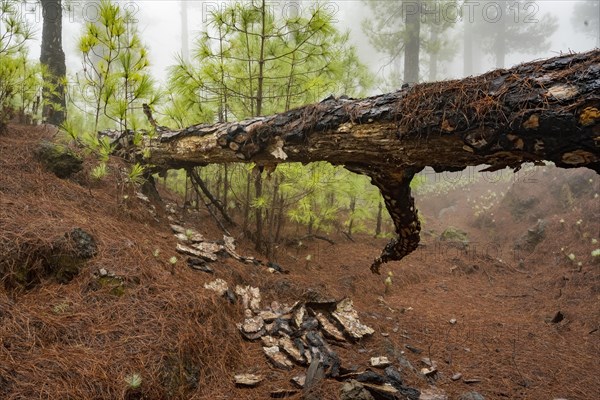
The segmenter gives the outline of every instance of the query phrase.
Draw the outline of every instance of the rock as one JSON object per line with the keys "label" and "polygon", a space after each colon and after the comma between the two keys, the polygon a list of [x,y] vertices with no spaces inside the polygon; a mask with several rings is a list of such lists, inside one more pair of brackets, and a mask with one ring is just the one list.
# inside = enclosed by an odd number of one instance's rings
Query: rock
{"label": "rock", "polygon": [[97,245],[95,240],[91,235],[80,228],[75,228],[53,243],[51,253],[47,260],[47,264],[46,268],[49,273],[54,276],[59,283],[69,283],[74,277],[78,275],[86,260],[94,257],[97,253]]}
{"label": "rock", "polygon": [[53,173],[58,177],[62,179],[67,178],[80,171],[83,169],[83,161],[78,155],[64,145],[54,143],[46,140],[39,143],[35,151],[35,154],[38,160],[43,164],[45,168]]}
{"label": "rock", "polygon": [[260,375],[254,374],[239,374],[234,376],[234,380],[236,385],[244,386],[249,387],[254,387],[258,385],[264,378]]}
{"label": "rock", "polygon": [[227,282],[220,278],[217,278],[217,279],[211,282],[207,283],[204,284],[204,288],[210,290],[212,290],[216,292],[221,296],[223,296],[227,291],[228,290],[228,286]]}
{"label": "rock", "polygon": [[66,239],[72,244],[75,251],[75,255],[83,259],[88,259],[94,257],[97,253],[97,245],[95,239],[88,233],[80,228],[75,228],[69,233],[65,234]]}
{"label": "rock", "polygon": [[98,275],[101,277],[107,276],[108,275],[108,271],[104,268],[100,268],[98,271]]}
{"label": "rock", "polygon": [[271,347],[263,347],[263,351],[269,360],[276,368],[285,369],[291,369],[293,366],[292,362],[280,351],[279,346],[273,346]]}
{"label": "rock", "polygon": [[462,378],[462,374],[460,373],[455,373],[451,378],[451,380],[456,381],[460,380]]}
{"label": "rock", "polygon": [[358,314],[353,307],[352,300],[346,298],[337,303],[336,309],[332,314],[335,319],[340,323],[349,336],[355,339],[360,339],[364,336],[374,334],[374,329],[362,324],[359,320]]}
{"label": "rock", "polygon": [[452,326],[453,325],[457,323],[457,319],[453,318],[449,320],[449,322]]}
{"label": "rock", "polygon": [[477,378],[470,378],[468,379],[463,379],[463,382],[467,384],[471,384],[480,383],[481,381],[481,379]]}
{"label": "rock", "polygon": [[371,366],[379,368],[385,368],[391,365],[391,363],[388,358],[384,356],[379,356],[381,357],[371,357],[370,362]]}
{"label": "rock", "polygon": [[419,400],[448,400],[448,396],[447,395],[443,390],[439,389],[432,388],[428,388],[421,391],[419,398]]}
{"label": "rock", "polygon": [[468,392],[461,394],[458,399],[459,400],[485,400],[485,399],[482,395],[477,392]]}
{"label": "rock", "polygon": [[536,247],[545,237],[545,228],[547,224],[546,220],[538,219],[537,223],[533,226],[529,228],[527,232],[519,238],[516,241],[513,248],[516,250],[523,250],[529,252],[533,251]]}
{"label": "rock", "polygon": [[443,231],[440,237],[440,240],[443,241],[458,245],[463,248],[468,246],[469,240],[466,232],[458,228],[450,226]]}
{"label": "rock", "polygon": [[373,396],[370,393],[362,384],[354,380],[350,380],[349,382],[345,382],[342,386],[340,390],[340,400],[374,400]]}

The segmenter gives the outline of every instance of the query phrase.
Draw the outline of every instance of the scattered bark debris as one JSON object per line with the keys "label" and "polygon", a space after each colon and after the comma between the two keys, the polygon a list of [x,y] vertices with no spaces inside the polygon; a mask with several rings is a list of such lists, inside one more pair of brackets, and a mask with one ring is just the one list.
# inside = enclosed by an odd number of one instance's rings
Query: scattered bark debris
{"label": "scattered bark debris", "polygon": [[[351,300],[347,298],[338,301],[308,294],[304,300],[290,305],[274,301],[265,307],[261,305],[262,298],[259,288],[239,285],[234,288],[238,304],[241,303],[244,309],[244,320],[237,325],[243,337],[250,341],[260,341],[265,357],[273,367],[285,370],[290,370],[298,366],[306,368],[306,372],[292,377],[290,383],[305,392],[309,391],[323,379],[328,378],[344,381],[353,380],[366,392],[374,400],[402,398],[418,399],[420,394],[418,390],[404,386],[399,371],[388,358],[383,356],[371,358],[371,367],[381,368],[379,373],[368,369],[360,371],[358,366],[343,367],[341,358],[330,344],[349,346],[365,337],[373,334],[374,330],[361,322]],[[225,281],[218,279],[204,285],[206,289],[213,290],[222,295],[231,290]],[[299,390],[283,388],[271,392],[271,397],[280,398],[296,394]],[[239,383],[236,377],[236,384],[252,387],[252,385]]]}
{"label": "scattered bark debris", "polygon": [[264,379],[262,375],[252,374],[238,374],[234,376],[234,380],[236,385],[248,387],[255,387],[259,385],[263,380]]}

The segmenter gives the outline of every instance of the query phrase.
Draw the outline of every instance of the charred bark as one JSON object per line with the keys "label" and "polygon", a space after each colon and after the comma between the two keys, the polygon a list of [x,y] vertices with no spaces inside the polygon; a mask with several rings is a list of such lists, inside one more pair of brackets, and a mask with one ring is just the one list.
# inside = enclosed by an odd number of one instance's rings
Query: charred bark
{"label": "charred bark", "polygon": [[146,140],[141,150],[151,155],[144,161],[158,168],[178,168],[211,163],[252,162],[262,165],[290,162],[326,161],[369,176],[383,193],[386,205],[394,221],[398,238],[391,242],[373,265],[374,272],[382,262],[400,259],[417,247],[420,226],[408,184],[414,173],[428,165],[439,171],[456,171],[472,165],[489,164],[489,171],[510,167],[517,169],[524,163],[550,161],[563,168],[588,167],[600,173],[600,50],[585,53],[565,55],[551,59],[523,64],[511,69],[499,69],[480,76],[457,80],[411,86],[395,92],[363,99],[328,98],[318,103],[268,117],[258,117],[239,122],[195,125],[179,131],[161,130],[157,138]]}

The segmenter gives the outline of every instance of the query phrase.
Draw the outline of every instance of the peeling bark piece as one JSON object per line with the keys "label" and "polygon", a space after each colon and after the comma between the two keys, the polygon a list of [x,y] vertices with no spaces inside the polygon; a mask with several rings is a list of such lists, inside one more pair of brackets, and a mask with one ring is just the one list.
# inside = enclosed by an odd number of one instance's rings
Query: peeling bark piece
{"label": "peeling bark piece", "polygon": [[185,235],[186,231],[187,230],[183,227],[179,225],[175,224],[171,224],[170,226],[173,232],[177,234],[181,234]]}
{"label": "peeling bark piece", "polygon": [[203,235],[195,231],[194,231],[188,236],[188,240],[192,242],[193,243],[198,243],[203,242],[206,240]]}
{"label": "peeling bark piece", "polygon": [[211,282],[204,284],[204,288],[210,290],[212,290],[216,292],[221,296],[223,296],[227,291],[228,290],[228,286],[227,282],[222,279],[219,278]]}
{"label": "peeling bark piece", "polygon": [[379,396],[395,396],[400,393],[397,389],[390,384],[386,383],[382,385],[374,384],[366,382],[361,384],[376,397]]}
{"label": "peeling bark piece", "polygon": [[432,376],[436,374],[437,372],[437,368],[434,366],[426,368],[422,368],[420,372],[425,376]]}
{"label": "peeling bark piece", "polygon": [[244,333],[251,334],[259,332],[264,329],[264,322],[262,318],[258,316],[250,318],[245,319],[245,320],[242,325],[241,328]]}
{"label": "peeling bark piece", "polygon": [[264,347],[270,347],[277,346],[279,342],[279,340],[278,339],[274,337],[269,335],[266,335],[260,338]]}
{"label": "peeling bark piece", "polygon": [[211,253],[207,253],[191,247],[178,243],[176,247],[176,251],[185,254],[201,258],[207,261],[215,261],[218,259],[216,255]]}
{"label": "peeling bark piece", "polygon": [[284,336],[279,339],[278,343],[280,348],[281,349],[298,364],[305,364],[306,360],[304,359],[303,355],[289,337]]}
{"label": "peeling bark piece", "polygon": [[190,246],[204,253],[210,254],[214,255],[215,258],[217,253],[222,250],[223,250],[223,246],[220,245],[215,243],[207,242],[199,242],[201,243],[196,243]]}
{"label": "peeling bark piece", "polygon": [[259,314],[265,321],[266,322],[271,322],[275,320],[280,317],[281,317],[281,315],[277,313],[270,310],[263,310],[259,312]]}
{"label": "peeling bark piece", "polygon": [[238,374],[234,376],[234,380],[236,385],[248,387],[256,387],[264,379],[262,375],[252,374]]}
{"label": "peeling bark piece", "polygon": [[358,313],[354,310],[352,300],[346,298],[338,303],[336,309],[332,314],[335,319],[342,325],[346,333],[351,337],[355,339],[360,339],[366,335],[370,335],[374,333],[374,329],[362,324],[359,320]]}
{"label": "peeling bark piece", "polygon": [[287,356],[280,351],[279,346],[273,346],[271,347],[263,347],[263,351],[269,360],[276,368],[285,369],[291,369],[293,366],[292,362],[287,358]]}
{"label": "peeling bark piece", "polygon": [[326,316],[321,313],[316,314],[316,318],[319,322],[325,335],[333,339],[341,342],[345,340],[343,333],[334,325],[329,320]]}
{"label": "peeling bark piece", "polygon": [[296,328],[300,328],[304,320],[304,318],[306,314],[306,309],[304,305],[301,305],[295,309],[292,314],[292,320],[293,324]]}
{"label": "peeling bark piece", "polygon": [[291,378],[291,382],[296,386],[299,388],[304,388],[306,380],[306,375],[302,374],[303,375],[298,375]]}
{"label": "peeling bark piece", "polygon": [[235,293],[242,298],[242,304],[245,309],[249,309],[256,313],[260,313],[260,308],[261,296],[259,288],[249,286],[243,287],[238,285],[235,289]]}
{"label": "peeling bark piece", "polygon": [[371,357],[370,362],[371,366],[378,368],[385,368],[391,365],[391,363],[388,358],[384,356],[379,356],[381,357]]}
{"label": "peeling bark piece", "polygon": [[180,241],[184,243],[187,243],[188,241],[188,239],[186,235],[181,233],[176,233],[174,236]]}
{"label": "peeling bark piece", "polygon": [[288,336],[293,334],[293,331],[289,324],[290,323],[286,320],[281,318],[277,318],[273,323],[271,328],[269,332],[272,335],[288,335]]}

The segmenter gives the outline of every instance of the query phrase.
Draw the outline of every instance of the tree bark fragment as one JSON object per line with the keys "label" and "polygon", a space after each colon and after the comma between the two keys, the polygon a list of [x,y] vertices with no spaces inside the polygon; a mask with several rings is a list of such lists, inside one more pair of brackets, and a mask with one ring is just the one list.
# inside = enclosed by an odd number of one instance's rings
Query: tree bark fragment
{"label": "tree bark fragment", "polygon": [[156,136],[148,136],[138,154],[150,155],[143,161],[157,169],[182,168],[213,163],[254,162],[260,165],[271,165],[286,162],[303,162],[326,161],[369,176],[384,196],[386,206],[394,221],[398,237],[388,244],[371,268],[376,273],[381,263],[400,259],[415,249],[418,243],[420,226],[409,185],[412,176],[426,166],[432,166],[436,172],[461,170],[468,166],[487,164],[489,171],[510,167],[518,170],[523,163],[550,161],[563,168],[588,167],[600,173],[600,49],[585,53],[564,55],[550,59],[523,64],[510,69],[501,69],[465,79],[415,85],[391,93],[360,99],[330,97],[318,103],[270,116],[253,118],[238,122],[195,125],[175,131],[160,127]]}

